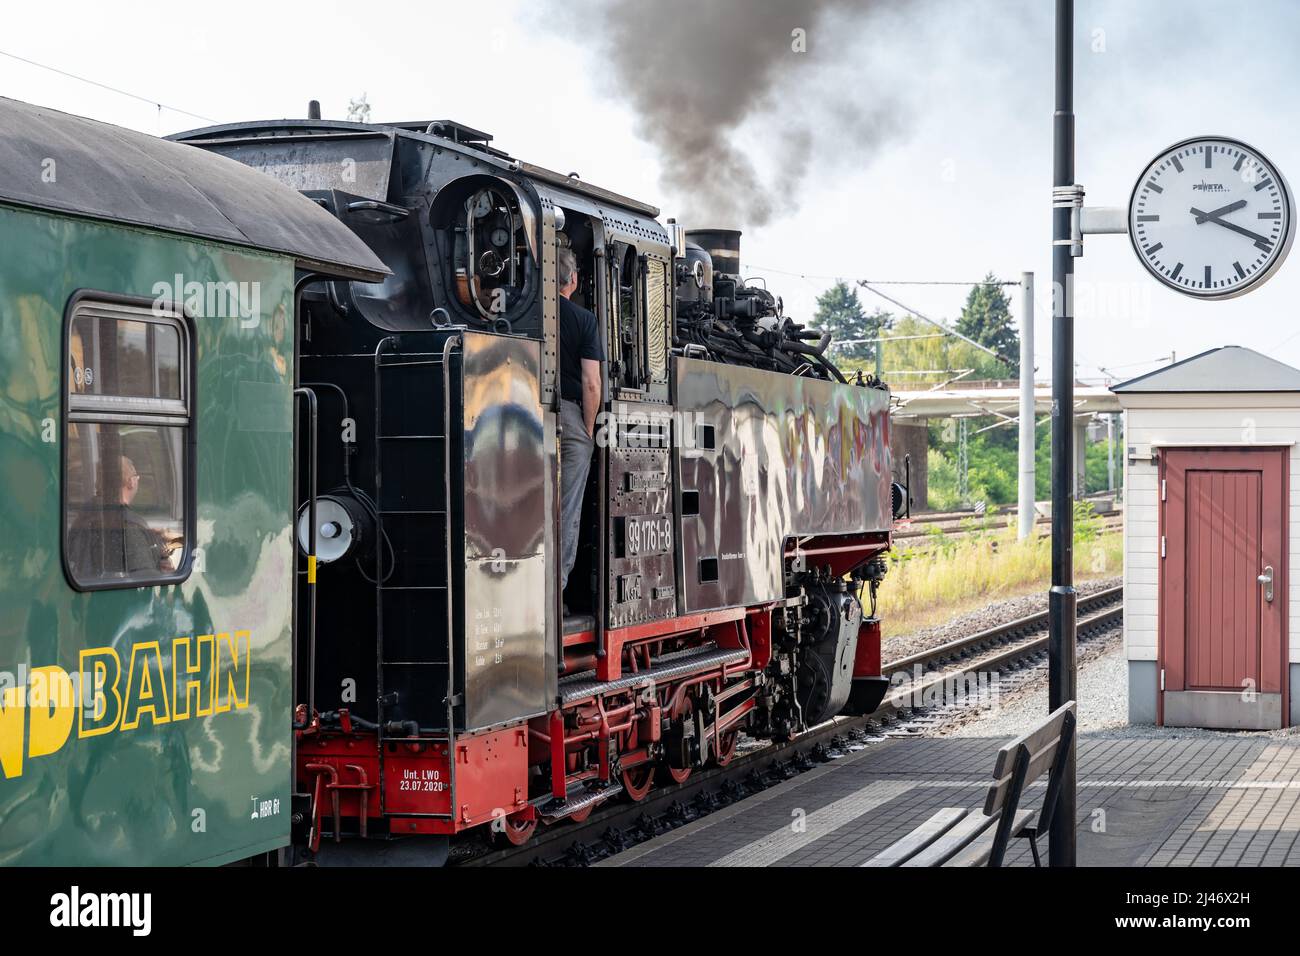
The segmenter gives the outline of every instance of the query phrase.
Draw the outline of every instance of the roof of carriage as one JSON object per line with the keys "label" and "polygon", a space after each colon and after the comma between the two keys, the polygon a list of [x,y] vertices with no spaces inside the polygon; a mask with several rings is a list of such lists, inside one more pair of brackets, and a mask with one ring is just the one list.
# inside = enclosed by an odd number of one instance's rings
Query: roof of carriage
{"label": "roof of carriage", "polygon": [[0,202],[155,229],[293,256],[300,267],[341,277],[373,281],[390,272],[364,242],[326,210],[293,189],[252,168],[209,151],[0,96]]}

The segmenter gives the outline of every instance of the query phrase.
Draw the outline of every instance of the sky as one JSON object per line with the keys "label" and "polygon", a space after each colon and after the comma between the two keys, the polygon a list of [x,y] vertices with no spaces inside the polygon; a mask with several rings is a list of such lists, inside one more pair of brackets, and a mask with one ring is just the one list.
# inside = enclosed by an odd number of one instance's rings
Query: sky
{"label": "sky", "polygon": [[[745,276],[762,276],[796,319],[811,318],[816,296],[837,278],[893,282],[970,282],[992,272],[1005,280],[1036,273],[1035,352],[1040,382],[1050,370],[1052,3],[1036,0],[793,0],[788,18],[729,16],[719,25],[708,18],[751,1],[771,11],[773,0],[696,0],[686,6],[696,21],[747,48],[745,29],[780,30],[780,55],[765,72],[765,89],[726,132],[725,142],[745,157],[774,206],[761,223],[697,221],[710,206],[674,173],[672,154],[653,141],[666,134],[635,107],[636,70],[655,71],[668,102],[684,110],[717,109],[708,58],[655,42],[655,29],[629,37],[606,28],[605,12],[630,0],[525,0],[291,4],[138,2],[116,5],[62,0],[54,17],[44,5],[9,4],[0,45],[0,94],[158,135],[233,120],[305,117],[308,99],[320,99],[325,118],[344,118],[350,101],[365,96],[375,120],[454,119],[495,134],[494,144],[521,158],[653,203],[689,226],[742,227]],[[1221,0],[1078,0],[1076,16],[1077,177],[1091,206],[1126,206],[1137,175],[1163,148],[1192,135],[1222,135],[1247,141],[1300,183],[1300,3],[1260,0],[1246,8]],[[1124,235],[1089,236],[1076,267],[1076,355],[1080,379],[1124,379],[1225,343],[1248,346],[1300,368],[1300,255],[1255,292],[1223,302],[1200,302],[1161,288],[1143,269]],[[898,285],[879,288],[926,316],[953,321],[968,291],[963,285]],[[16,56],[143,97],[143,101],[39,68]],[[806,31],[805,50],[796,53],[785,38],[796,28]],[[900,310],[862,290],[863,304]],[[1020,321],[1019,291],[1010,288],[1014,313]]]}

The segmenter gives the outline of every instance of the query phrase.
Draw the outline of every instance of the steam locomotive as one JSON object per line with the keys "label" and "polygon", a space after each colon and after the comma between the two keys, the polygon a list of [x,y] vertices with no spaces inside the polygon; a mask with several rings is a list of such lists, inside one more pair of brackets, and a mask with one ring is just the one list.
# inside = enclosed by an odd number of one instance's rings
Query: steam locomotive
{"label": "steam locomotive", "polygon": [[[828,357],[829,336],[787,318],[780,299],[742,274],[740,232],[659,224],[659,209],[507,156],[483,132],[449,121],[365,125],[312,118],[208,127],[162,141],[0,99],[0,233],[16,256],[0,268],[0,329],[9,391],[0,397],[0,464],[24,491],[0,505],[1,666],[48,662],[0,697],[0,858],[25,862],[223,862],[288,845],[317,862],[439,863],[453,835],[486,827],[498,839],[523,844],[539,826],[583,819],[607,799],[636,799],[735,756],[740,735],[784,740],[838,713],[872,711],[885,693],[875,601],[894,519],[906,506],[906,491],[892,480],[888,388],[858,373],[850,382]],[[604,342],[603,399],[575,569],[560,592],[557,249],[567,245],[579,261],[578,301],[596,313]],[[233,311],[212,307],[212,288],[260,289],[260,300]],[[77,173],[65,192],[46,188],[44,156]]]}
{"label": "steam locomotive", "polygon": [[[509,842],[524,843],[539,824],[582,818],[609,798],[643,799],[657,779],[680,784],[699,766],[732,760],[740,734],[783,739],[847,709],[872,710],[882,697],[878,622],[862,605],[873,605],[898,494],[892,481],[887,388],[873,379],[849,383],[826,356],[829,336],[785,317],[780,299],[742,276],[738,231],[660,226],[654,207],[509,157],[483,132],[449,121],[365,125],[312,119],[208,127],[172,138],[247,164],[303,192],[358,235],[393,273],[377,284],[304,276],[297,326],[299,385],[316,393],[320,417],[297,447],[299,548],[296,769],[305,848],[323,860],[373,850],[416,861],[441,852],[439,842],[397,839],[414,835],[446,836],[487,824]],[[578,301],[596,312],[605,344],[604,398],[576,565],[566,594],[559,587],[556,248],[572,248],[579,264]]]}

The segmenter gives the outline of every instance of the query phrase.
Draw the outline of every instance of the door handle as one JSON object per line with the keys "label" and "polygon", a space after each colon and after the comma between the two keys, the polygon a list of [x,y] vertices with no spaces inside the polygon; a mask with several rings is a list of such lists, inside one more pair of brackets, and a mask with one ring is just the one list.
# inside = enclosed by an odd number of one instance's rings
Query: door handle
{"label": "door handle", "polygon": [[1265,586],[1264,597],[1267,602],[1272,602],[1274,598],[1273,574],[1274,570],[1272,566],[1266,566],[1263,573],[1257,576],[1257,581]]}

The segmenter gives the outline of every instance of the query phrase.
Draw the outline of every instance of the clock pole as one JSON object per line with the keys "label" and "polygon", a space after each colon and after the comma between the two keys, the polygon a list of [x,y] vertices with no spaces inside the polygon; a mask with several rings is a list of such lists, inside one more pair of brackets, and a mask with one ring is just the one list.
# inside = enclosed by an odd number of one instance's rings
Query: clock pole
{"label": "clock pole", "polygon": [[[1074,257],[1082,253],[1081,234],[1077,232],[1083,191],[1074,183],[1075,165],[1073,94],[1073,0],[1055,0],[1055,84],[1053,196],[1053,296],[1051,474],[1052,578],[1049,599],[1049,710],[1053,711],[1076,697],[1076,593],[1073,584],[1073,373],[1073,305]],[[1076,865],[1076,746],[1072,740],[1058,805],[1051,823],[1049,838],[1049,864],[1057,868]]]}

